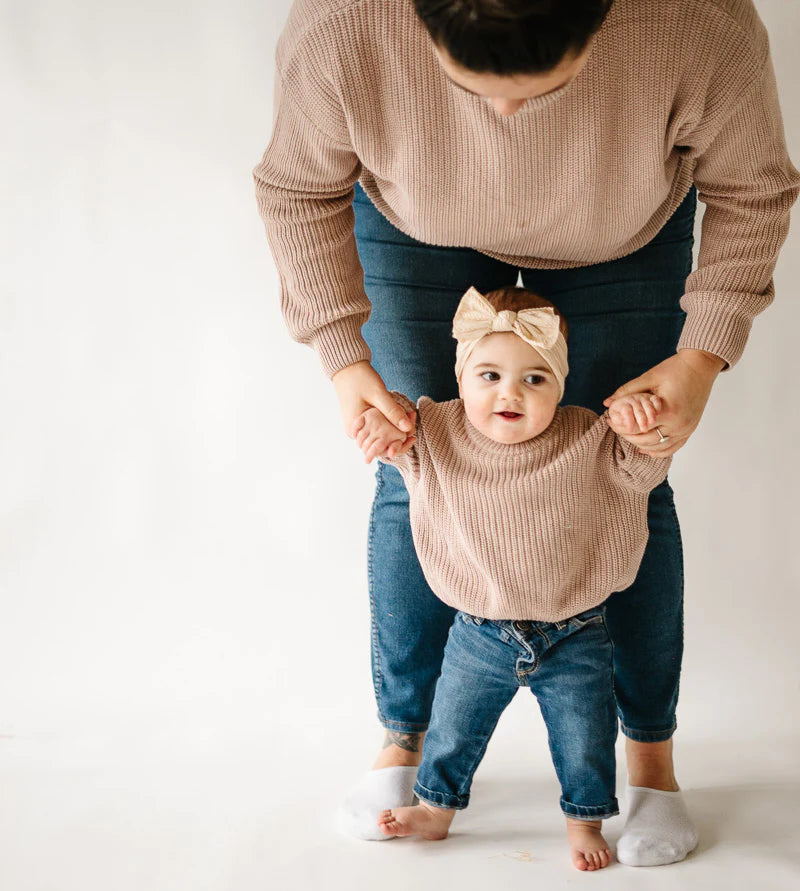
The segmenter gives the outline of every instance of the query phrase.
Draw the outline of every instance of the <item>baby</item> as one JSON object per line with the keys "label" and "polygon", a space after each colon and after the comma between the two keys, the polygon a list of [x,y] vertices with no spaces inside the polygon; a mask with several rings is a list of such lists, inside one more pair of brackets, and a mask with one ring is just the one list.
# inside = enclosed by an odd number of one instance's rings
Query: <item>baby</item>
{"label": "baby", "polygon": [[616,707],[613,691],[612,645],[605,624],[603,602],[634,582],[648,538],[647,509],[649,491],[665,479],[671,459],[647,456],[609,426],[634,434],[652,429],[662,405],[655,394],[639,394],[614,401],[602,416],[578,406],[560,406],[567,372],[567,325],[552,303],[522,288],[507,288],[484,295],[470,287],[458,305],[453,325],[459,398],[438,403],[423,395],[415,404],[394,390],[392,396],[417,418],[412,449],[397,455],[405,440],[375,407],[364,411],[353,431],[367,461],[375,457],[398,468],[409,491],[412,533],[423,573],[435,595],[458,610],[447,642],[414,791],[420,805],[384,811],[377,820],[385,835],[445,839],[456,810],[467,807],[471,781],[501,714],[520,686],[528,686],[537,698],[546,724],[574,866],[584,871],[607,867],[611,853],[601,833],[602,819],[619,814],[615,788]]}

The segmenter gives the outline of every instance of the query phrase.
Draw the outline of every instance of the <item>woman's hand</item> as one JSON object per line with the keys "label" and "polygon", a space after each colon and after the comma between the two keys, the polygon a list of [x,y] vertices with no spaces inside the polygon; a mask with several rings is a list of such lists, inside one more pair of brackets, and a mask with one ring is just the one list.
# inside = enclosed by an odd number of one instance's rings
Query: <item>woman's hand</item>
{"label": "woman's hand", "polygon": [[388,392],[381,378],[366,359],[342,368],[332,376],[332,380],[338,396],[344,428],[348,438],[355,438],[357,424],[364,411],[372,407],[376,408],[396,430],[398,439],[403,440],[402,444],[393,443],[387,454],[392,457],[405,453],[413,446],[416,416],[416,411],[406,412]]}
{"label": "woman's hand", "polygon": [[[652,425],[648,432],[631,435],[624,429],[618,429],[610,422],[611,428],[634,443],[640,451],[655,457],[666,457],[672,455],[680,449],[698,426],[717,375],[725,364],[724,360],[704,350],[681,349],[677,353],[650,369],[639,377],[625,384],[602,403],[607,407],[617,398],[647,391],[660,397],[661,405],[656,424]],[[659,428],[664,437],[670,437],[660,444],[655,426]]]}

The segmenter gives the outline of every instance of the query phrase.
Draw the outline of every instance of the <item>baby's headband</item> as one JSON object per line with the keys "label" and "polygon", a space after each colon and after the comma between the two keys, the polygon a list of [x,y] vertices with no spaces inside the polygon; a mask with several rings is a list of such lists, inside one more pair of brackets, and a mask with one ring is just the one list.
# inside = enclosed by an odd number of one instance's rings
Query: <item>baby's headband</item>
{"label": "baby's headband", "polygon": [[516,312],[509,310],[496,311],[489,301],[474,287],[470,287],[463,296],[454,315],[452,334],[457,341],[455,373],[460,377],[467,360],[478,341],[487,334],[494,332],[511,331],[535,348],[554,373],[560,388],[559,401],[563,396],[565,379],[568,373],[567,345],[559,325],[559,318],[551,307],[530,308]]}

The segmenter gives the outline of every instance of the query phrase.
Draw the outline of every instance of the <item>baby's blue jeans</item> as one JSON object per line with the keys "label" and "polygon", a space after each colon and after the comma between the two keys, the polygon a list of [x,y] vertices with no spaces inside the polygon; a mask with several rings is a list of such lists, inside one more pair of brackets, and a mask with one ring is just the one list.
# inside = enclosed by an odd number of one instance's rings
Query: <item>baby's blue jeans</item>
{"label": "baby's blue jeans", "polygon": [[[563,311],[569,325],[569,370],[563,404],[576,404],[603,413],[602,400],[625,383],[673,354],[686,316],[679,304],[691,266],[696,192],[694,187],[659,233],[639,251],[615,261],[564,270],[519,269],[468,248],[439,247],[414,240],[386,221],[357,183],[354,200],[356,242],[373,311],[362,332],[372,352],[372,364],[389,390],[399,390],[415,401],[422,394],[441,401],[458,397],[452,319],[461,296],[471,284],[484,293],[498,287],[516,284],[519,271],[525,286],[552,300]],[[397,468],[377,461],[375,493],[368,527],[368,580],[371,608],[371,663],[379,720],[386,729],[408,732],[426,731],[445,644],[456,611],[436,598],[421,572],[409,525],[408,493]],[[614,645],[615,696],[623,734],[637,741],[664,741],[673,735],[683,646],[683,562],[680,532],[670,485],[667,480],[651,492],[648,513],[650,536],[637,578],[628,589],[612,594],[606,604],[606,624]]]}
{"label": "baby's blue jeans", "polygon": [[436,688],[431,718],[414,792],[419,798],[439,807],[462,809],[468,806],[471,782],[499,718],[520,686],[528,686],[537,698],[547,729],[552,759],[562,790],[560,803],[563,814],[576,819],[599,820],[619,813],[615,790],[615,741],[618,729],[613,690],[613,647],[605,625],[602,605],[560,622],[489,620],[458,612],[449,632],[440,676]]}

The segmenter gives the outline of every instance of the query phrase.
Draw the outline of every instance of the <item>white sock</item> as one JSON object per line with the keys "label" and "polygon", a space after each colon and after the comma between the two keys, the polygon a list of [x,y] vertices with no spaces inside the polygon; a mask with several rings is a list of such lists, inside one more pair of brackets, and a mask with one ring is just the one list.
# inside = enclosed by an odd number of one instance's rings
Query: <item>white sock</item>
{"label": "white sock", "polygon": [[366,773],[347,794],[339,809],[339,827],[344,833],[366,840],[383,840],[396,837],[382,833],[377,823],[378,817],[383,810],[397,807],[412,806],[416,801],[413,789],[418,770],[417,766],[397,766],[372,770]]}
{"label": "white sock", "polygon": [[696,847],[698,840],[697,832],[687,810],[681,791],[665,791],[626,784],[627,817],[623,833],[617,844],[617,858],[619,862],[629,866],[654,866],[668,864],[682,860]]}

